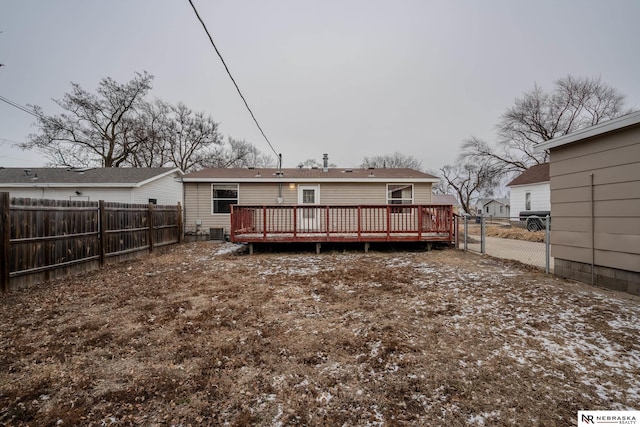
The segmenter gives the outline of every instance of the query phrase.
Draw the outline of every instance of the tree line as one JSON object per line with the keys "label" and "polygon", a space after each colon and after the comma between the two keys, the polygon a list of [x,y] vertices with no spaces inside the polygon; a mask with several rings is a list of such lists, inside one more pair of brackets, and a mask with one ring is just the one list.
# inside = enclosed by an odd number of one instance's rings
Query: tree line
{"label": "tree line", "polygon": [[[206,167],[270,167],[276,165],[276,158],[261,152],[251,143],[229,137],[225,141],[219,132],[219,124],[201,112],[194,112],[182,103],[173,105],[161,100],[149,101],[147,96],[152,87],[153,76],[144,71],[123,85],[108,77],[101,80],[96,93],[90,93],[74,82],[71,91],[55,102],[64,110],[62,114],[47,116],[38,105],[32,107],[37,115],[38,133],[31,134],[21,146],[25,149],[36,149],[44,153],[51,163],[58,166],[145,167],[176,166],[187,172]],[[509,179],[531,167],[548,161],[548,153],[534,150],[537,144],[632,112],[625,105],[625,95],[598,78],[568,76],[555,80],[551,89],[546,90],[536,85],[514,101],[500,117],[497,126],[497,139],[493,144],[473,135],[463,142],[455,163],[440,167],[438,172],[429,172],[442,178],[433,191],[456,194],[464,212],[471,212],[472,202],[480,197],[491,196],[496,188]],[[414,156],[396,152],[391,154],[363,157],[360,167],[423,169],[423,164]],[[308,158],[298,166],[320,166],[320,161]]]}
{"label": "tree line", "polygon": [[459,156],[454,164],[441,167],[440,172],[442,182],[440,187],[443,192],[455,192],[465,212],[471,212],[471,202],[481,196],[491,196],[495,188],[535,165],[548,162],[548,152],[534,150],[538,144],[632,112],[625,105],[625,96],[616,89],[605,83],[598,78],[568,76],[555,80],[550,91],[537,86],[516,99],[500,118],[497,125],[497,140],[492,144],[480,138],[473,136],[463,142]]}
{"label": "tree line", "polygon": [[24,149],[37,149],[47,157],[51,164],[56,166],[139,167],[180,167],[184,172],[207,167],[267,167],[275,165],[277,159],[261,152],[251,143],[230,137],[225,141],[219,131],[219,124],[202,112],[195,112],[182,103],[174,105],[158,99],[148,100],[154,76],[146,72],[136,74],[133,79],[125,83],[119,83],[109,77],[100,80],[96,93],[88,92],[76,83],[71,83],[71,91],[53,101],[65,112],[55,115],[46,115],[40,106],[31,106],[37,116],[38,132],[30,135],[20,147]]}

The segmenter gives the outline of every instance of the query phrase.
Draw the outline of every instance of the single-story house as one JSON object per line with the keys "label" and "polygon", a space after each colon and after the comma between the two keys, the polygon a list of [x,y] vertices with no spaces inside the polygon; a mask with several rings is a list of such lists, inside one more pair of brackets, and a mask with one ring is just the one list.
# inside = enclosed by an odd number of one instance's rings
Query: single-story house
{"label": "single-story house", "polygon": [[453,214],[459,215],[460,205],[457,199],[454,195],[450,194],[432,194],[432,203],[438,205],[453,205]]}
{"label": "single-story house", "polygon": [[542,212],[550,212],[550,192],[549,163],[545,163],[532,166],[507,184],[510,189],[510,204],[515,216],[523,212],[531,211]]}
{"label": "single-story house", "polygon": [[550,164],[551,215],[553,219],[551,226],[551,253],[554,258],[554,271],[557,275],[640,295],[640,112],[635,112],[537,145],[536,150],[550,150]]}
{"label": "single-story house", "polygon": [[179,168],[0,168],[0,192],[10,192],[10,197],[63,200],[94,201],[103,200],[107,202],[132,203],[140,204],[153,203],[161,205],[175,205],[183,202],[183,186],[181,180],[183,173]]}
{"label": "single-story house", "polygon": [[510,209],[509,198],[479,198],[476,204],[477,214],[489,217],[502,217],[506,218],[510,217]]}
{"label": "single-story house", "polygon": [[[206,169],[187,174],[183,177],[185,197],[185,231],[207,233],[211,230],[224,230],[224,234],[230,234],[232,205],[238,207],[234,213],[245,207],[244,213],[253,217],[252,228],[263,227],[265,235],[267,225],[282,238],[300,237],[304,231],[309,241],[332,236],[339,231],[338,227],[357,227],[359,241],[363,241],[367,227],[372,228],[375,221],[387,221],[382,225],[387,226],[392,221],[399,221],[399,210],[394,210],[393,218],[380,216],[372,219],[374,206],[386,210],[389,205],[432,205],[432,185],[439,180],[433,175],[410,169],[375,169],[325,168],[218,168]],[[367,206],[366,219],[363,207],[356,211],[356,206]],[[293,232],[293,236],[284,233],[285,228]],[[407,215],[411,207],[402,211]],[[275,221],[280,221],[278,225],[270,225]],[[349,210],[339,206],[350,206]],[[451,215],[451,207],[446,210]]]}

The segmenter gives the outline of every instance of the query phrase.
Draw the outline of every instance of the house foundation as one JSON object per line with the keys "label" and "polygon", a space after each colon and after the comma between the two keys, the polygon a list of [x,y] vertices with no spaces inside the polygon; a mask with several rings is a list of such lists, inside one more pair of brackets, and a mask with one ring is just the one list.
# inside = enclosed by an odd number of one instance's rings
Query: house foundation
{"label": "house foundation", "polygon": [[626,292],[631,294],[640,296],[640,272],[636,272],[595,265],[592,273],[591,264],[574,261],[555,258],[554,263],[554,273],[561,277],[575,280],[618,291]]}

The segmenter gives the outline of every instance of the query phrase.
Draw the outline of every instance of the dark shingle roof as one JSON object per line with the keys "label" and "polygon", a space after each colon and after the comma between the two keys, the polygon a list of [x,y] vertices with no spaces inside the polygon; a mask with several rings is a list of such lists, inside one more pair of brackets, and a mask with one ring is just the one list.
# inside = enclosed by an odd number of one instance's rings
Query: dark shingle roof
{"label": "dark shingle roof", "polygon": [[66,184],[136,184],[177,169],[175,168],[87,168],[83,169],[63,168],[0,168],[0,184],[31,184],[35,183]]}
{"label": "dark shingle roof", "polygon": [[[331,168],[326,172],[321,168],[282,168],[283,178],[292,180],[301,179],[333,179],[338,181],[352,179],[366,179],[371,177],[387,179],[437,179],[432,175],[411,169],[401,168],[369,169]],[[211,168],[198,171],[185,175],[184,179],[189,181],[219,179],[241,179],[245,180],[254,179],[258,181],[262,178],[264,181],[268,178],[276,178],[277,168]]]}
{"label": "dark shingle roof", "polygon": [[550,181],[549,172],[549,163],[546,163],[533,166],[528,169],[509,183],[508,182],[507,186],[511,186],[537,183],[546,182]]}

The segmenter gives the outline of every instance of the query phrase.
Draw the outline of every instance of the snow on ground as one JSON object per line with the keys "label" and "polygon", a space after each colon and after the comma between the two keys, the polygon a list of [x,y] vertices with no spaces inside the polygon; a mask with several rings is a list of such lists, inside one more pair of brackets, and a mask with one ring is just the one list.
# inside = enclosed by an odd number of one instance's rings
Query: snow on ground
{"label": "snow on ground", "polygon": [[[0,381],[11,385],[0,396],[0,425],[6,413],[46,415],[46,408],[74,400],[75,410],[124,424],[131,413],[151,424],[171,419],[173,424],[338,425],[523,425],[571,425],[579,409],[628,409],[640,407],[640,298],[562,280],[516,264],[452,250],[417,252],[274,253],[246,255],[242,245],[201,242],[168,249],[168,253],[85,277],[77,282],[13,297],[2,312],[4,340],[0,341]],[[85,390],[71,387],[82,378],[91,378]],[[41,373],[55,372],[44,379]]]}

